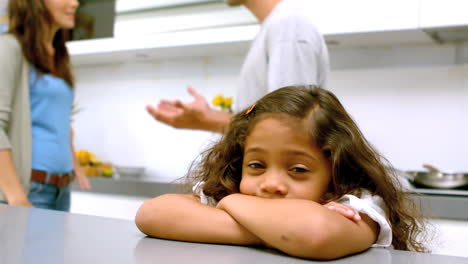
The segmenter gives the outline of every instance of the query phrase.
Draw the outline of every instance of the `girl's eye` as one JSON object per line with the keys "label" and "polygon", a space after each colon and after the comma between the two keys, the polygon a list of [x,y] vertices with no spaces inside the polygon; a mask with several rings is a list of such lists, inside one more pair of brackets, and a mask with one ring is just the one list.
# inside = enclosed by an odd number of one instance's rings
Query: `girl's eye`
{"label": "girl's eye", "polygon": [[308,169],[307,169],[303,167],[294,167],[290,169],[292,172],[301,173],[308,172]]}
{"label": "girl's eye", "polygon": [[260,163],[256,162],[252,162],[254,163],[249,163],[247,166],[250,168],[257,169],[261,169],[265,167]]}

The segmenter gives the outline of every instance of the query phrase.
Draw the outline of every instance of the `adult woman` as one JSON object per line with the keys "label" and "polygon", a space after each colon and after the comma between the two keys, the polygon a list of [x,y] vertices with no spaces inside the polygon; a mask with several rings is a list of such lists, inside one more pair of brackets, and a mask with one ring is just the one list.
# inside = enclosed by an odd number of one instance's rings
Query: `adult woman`
{"label": "adult woman", "polygon": [[12,205],[29,206],[68,211],[70,206],[70,190],[68,184],[72,180],[74,171],[81,187],[85,189],[90,187],[86,176],[78,169],[73,153],[73,147],[71,142],[72,132],[70,122],[73,100],[73,76],[70,69],[68,53],[65,44],[67,37],[67,30],[74,26],[74,15],[78,5],[78,0],[39,0],[35,1],[15,0],[9,2],[8,8],[9,16],[9,34],[0,35],[0,200]]}

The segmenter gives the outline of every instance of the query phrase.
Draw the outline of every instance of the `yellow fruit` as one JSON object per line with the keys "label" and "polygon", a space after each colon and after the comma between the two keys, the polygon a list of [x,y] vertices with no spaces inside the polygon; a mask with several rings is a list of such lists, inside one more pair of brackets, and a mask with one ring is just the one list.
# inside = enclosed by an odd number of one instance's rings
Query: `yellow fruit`
{"label": "yellow fruit", "polygon": [[91,160],[95,160],[96,159],[94,154],[88,151],[84,150],[79,150],[75,152],[76,157],[79,163],[79,164],[83,166],[89,164]]}
{"label": "yellow fruit", "polygon": [[97,167],[89,166],[87,166],[85,171],[86,175],[90,177],[96,177],[100,175],[101,175],[101,169]]}
{"label": "yellow fruit", "polygon": [[98,166],[102,164],[102,163],[101,161],[96,159],[97,158],[92,158],[89,160],[89,164],[92,166]]}
{"label": "yellow fruit", "polygon": [[224,98],[224,107],[227,108],[231,107],[232,103],[232,97],[227,97],[229,98]]}
{"label": "yellow fruit", "polygon": [[223,100],[223,96],[219,94],[218,96],[217,94],[217,96],[213,98],[212,103],[215,106],[220,106],[222,104]]}
{"label": "yellow fruit", "polygon": [[103,168],[102,171],[102,176],[105,177],[112,177],[113,173],[113,170],[110,168]]}
{"label": "yellow fruit", "polygon": [[111,169],[113,168],[111,164],[109,163],[102,163],[101,167],[102,165],[102,168],[106,168]]}

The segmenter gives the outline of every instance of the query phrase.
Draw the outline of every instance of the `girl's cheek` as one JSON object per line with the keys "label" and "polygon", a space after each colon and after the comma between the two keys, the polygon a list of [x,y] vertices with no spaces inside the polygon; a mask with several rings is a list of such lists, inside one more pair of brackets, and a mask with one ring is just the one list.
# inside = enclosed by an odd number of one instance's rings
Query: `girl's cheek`
{"label": "girl's cheek", "polygon": [[241,194],[247,194],[245,192],[245,188],[243,183],[241,181],[240,187],[239,185],[239,190]]}
{"label": "girl's cheek", "polygon": [[241,181],[239,189],[240,189],[240,193],[243,194],[247,195],[251,195],[251,191],[248,184],[243,181]]}

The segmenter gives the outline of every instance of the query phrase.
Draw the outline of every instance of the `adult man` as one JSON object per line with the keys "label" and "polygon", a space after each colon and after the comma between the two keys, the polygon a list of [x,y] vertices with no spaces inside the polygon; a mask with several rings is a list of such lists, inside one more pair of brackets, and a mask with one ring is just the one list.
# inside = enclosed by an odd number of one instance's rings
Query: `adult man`
{"label": "adult man", "polygon": [[[235,109],[239,111],[247,107],[267,93],[285,86],[300,85],[317,85],[325,89],[329,70],[328,52],[323,38],[314,26],[311,15],[314,8],[309,0],[225,0],[228,5],[233,6],[244,5],[258,20],[262,24],[261,28],[250,49],[242,67],[240,77],[240,85],[237,90],[236,105]],[[221,132],[230,122],[231,114],[211,109],[204,98],[193,89],[189,88],[189,93],[194,97],[194,101],[190,103],[184,103],[179,100],[161,100],[157,107],[147,105],[147,110],[155,119],[177,128],[197,129]]]}

